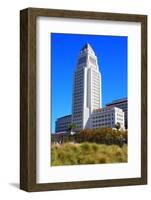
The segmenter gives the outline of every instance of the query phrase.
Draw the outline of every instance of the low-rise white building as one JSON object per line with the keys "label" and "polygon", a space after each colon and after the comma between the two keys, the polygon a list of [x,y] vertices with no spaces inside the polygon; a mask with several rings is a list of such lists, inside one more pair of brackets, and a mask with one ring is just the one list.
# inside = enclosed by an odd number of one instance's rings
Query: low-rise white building
{"label": "low-rise white building", "polygon": [[124,113],[125,123],[125,127],[127,130],[128,126],[128,102],[127,98],[121,98],[123,99],[118,99],[113,101],[110,103],[106,104],[107,107],[117,107],[122,109]]}
{"label": "low-rise white building", "polygon": [[115,107],[104,107],[106,108],[101,108],[94,110],[92,114],[91,115],[91,128],[107,127],[111,128],[115,127],[115,124],[120,123],[121,128],[124,129],[125,129],[124,118],[124,113],[122,109]]}
{"label": "low-rise white building", "polygon": [[[114,128],[117,123],[120,123],[120,127],[121,129],[125,129],[125,126],[124,113],[122,109],[115,107],[105,107],[103,108],[95,109],[92,113],[90,117],[90,128],[106,128]],[[69,126],[72,122],[72,117],[73,116],[69,115],[57,119],[56,124],[56,133],[62,132],[66,132],[67,131]]]}

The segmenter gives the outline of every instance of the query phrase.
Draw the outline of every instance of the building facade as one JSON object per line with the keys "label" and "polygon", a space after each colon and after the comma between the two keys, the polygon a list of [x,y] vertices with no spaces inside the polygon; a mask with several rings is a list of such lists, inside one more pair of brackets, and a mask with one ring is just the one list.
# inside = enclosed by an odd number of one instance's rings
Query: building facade
{"label": "building facade", "polygon": [[94,128],[104,127],[113,128],[115,127],[115,124],[120,123],[120,125],[122,129],[126,129],[125,128],[124,113],[122,109],[115,107],[104,107],[106,108],[98,109],[94,110],[91,116],[91,127]]}
{"label": "building facade", "polygon": [[62,132],[66,132],[68,130],[69,126],[72,122],[72,115],[68,115],[57,119],[55,126],[55,132],[57,133]]}
{"label": "building facade", "polygon": [[77,129],[91,128],[91,124],[90,120],[91,114],[95,109],[102,107],[102,99],[101,74],[99,71],[98,63],[97,58],[92,48],[89,44],[86,44],[81,50],[78,60],[76,70],[74,76],[73,90],[72,109],[72,123],[75,124]]}
{"label": "building facade", "polygon": [[125,98],[121,99],[115,100],[110,103],[106,104],[107,107],[117,107],[122,109],[124,113],[125,121],[125,127],[127,130],[128,126],[128,102],[127,98]]}

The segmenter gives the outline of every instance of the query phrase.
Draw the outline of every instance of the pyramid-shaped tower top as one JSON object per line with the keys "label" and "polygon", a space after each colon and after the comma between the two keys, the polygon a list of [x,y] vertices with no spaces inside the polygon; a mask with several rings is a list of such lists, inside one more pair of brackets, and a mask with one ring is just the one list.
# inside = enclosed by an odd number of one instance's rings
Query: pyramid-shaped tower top
{"label": "pyramid-shaped tower top", "polygon": [[89,43],[86,43],[83,47],[82,46],[81,53],[86,52],[92,52],[90,53],[94,54],[94,50],[93,49]]}
{"label": "pyramid-shaped tower top", "polygon": [[90,44],[88,43],[87,43],[83,46],[82,50],[87,49],[89,49],[93,50]]}

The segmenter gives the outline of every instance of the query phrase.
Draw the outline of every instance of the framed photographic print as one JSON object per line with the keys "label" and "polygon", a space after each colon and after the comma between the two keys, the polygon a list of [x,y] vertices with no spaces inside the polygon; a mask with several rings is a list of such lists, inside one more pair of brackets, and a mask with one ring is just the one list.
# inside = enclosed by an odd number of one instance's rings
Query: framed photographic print
{"label": "framed photographic print", "polygon": [[134,185],[147,184],[147,15],[142,15],[63,10],[32,8],[28,8],[20,11],[20,188],[26,191],[39,191],[117,186]]}

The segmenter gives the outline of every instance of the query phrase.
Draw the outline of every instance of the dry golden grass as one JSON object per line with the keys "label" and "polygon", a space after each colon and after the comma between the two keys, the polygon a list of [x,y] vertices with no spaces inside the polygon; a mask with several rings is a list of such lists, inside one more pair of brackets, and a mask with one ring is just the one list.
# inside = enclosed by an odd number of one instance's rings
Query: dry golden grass
{"label": "dry golden grass", "polygon": [[51,165],[54,166],[71,165],[88,164],[92,164],[111,163],[116,163],[127,162],[127,145],[124,145],[121,147],[117,145],[112,145],[100,144],[85,142],[83,143],[78,144],[70,143],[66,143],[59,145],[52,145],[51,152]]}

